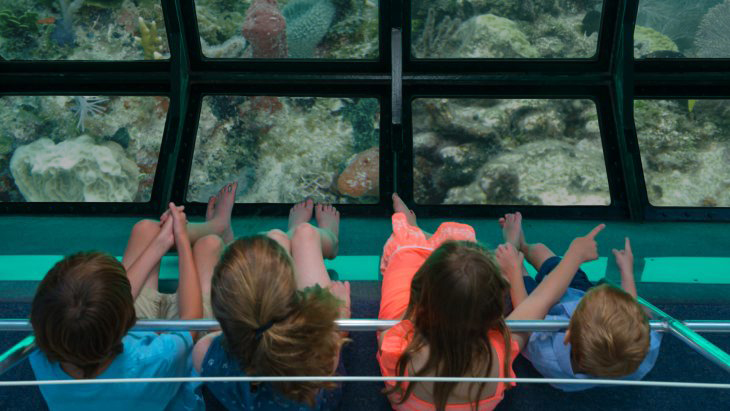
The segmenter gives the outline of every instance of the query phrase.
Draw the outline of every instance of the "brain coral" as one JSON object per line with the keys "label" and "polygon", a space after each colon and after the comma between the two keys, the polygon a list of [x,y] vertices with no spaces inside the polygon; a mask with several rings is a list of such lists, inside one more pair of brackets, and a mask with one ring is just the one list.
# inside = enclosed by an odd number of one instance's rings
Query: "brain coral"
{"label": "brain coral", "polygon": [[135,162],[126,157],[123,149],[117,143],[107,142],[102,145],[96,145],[91,137],[84,135],[75,139],[55,144],[49,139],[42,138],[30,144],[17,148],[10,162],[10,169],[16,184],[27,201],[58,202],[128,202],[133,200],[138,188],[139,171]]}
{"label": "brain coral", "polygon": [[328,0],[293,0],[286,5],[282,11],[283,16],[286,20],[286,34],[290,57],[295,58],[309,58],[313,57],[315,48],[327,33],[334,17],[335,13],[335,6]]}

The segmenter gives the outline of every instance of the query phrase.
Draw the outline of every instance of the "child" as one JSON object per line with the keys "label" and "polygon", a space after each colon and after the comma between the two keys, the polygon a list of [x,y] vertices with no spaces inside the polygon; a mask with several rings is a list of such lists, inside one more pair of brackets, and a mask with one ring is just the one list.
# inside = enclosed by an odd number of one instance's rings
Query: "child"
{"label": "child", "polygon": [[[200,283],[194,266],[184,213],[170,202],[169,215],[145,250],[135,255],[132,237],[125,257],[136,257],[132,263],[126,262],[127,269],[112,256],[97,252],[81,252],[65,258],[50,270],[39,286],[32,304],[31,321],[39,349],[30,356],[30,362],[37,379],[61,380],[99,378],[186,377],[191,375],[190,353],[193,343],[191,333],[173,332],[159,335],[151,332],[128,332],[135,322],[134,295],[143,284],[149,288],[150,266],[155,263],[153,256],[164,254],[174,243],[180,256],[179,315],[182,319],[200,318],[202,314]],[[51,410],[103,410],[108,411],[136,409],[197,410],[205,408],[201,398],[194,393],[192,384],[169,383],[97,384],[72,386],[44,385],[40,389]]]}
{"label": "child", "polygon": [[[515,377],[510,365],[527,340],[529,333],[510,333],[503,316],[505,295],[513,281],[521,281],[521,271],[515,270],[521,262],[517,251],[510,245],[499,246],[496,255],[498,265],[488,251],[476,243],[474,230],[470,226],[456,223],[443,223],[433,235],[427,235],[417,226],[415,215],[394,193],[393,233],[385,245],[381,265],[383,279],[379,319],[403,320],[378,336],[379,350],[377,356],[383,376]],[[493,383],[399,383],[386,382],[387,391],[394,410],[493,410],[503,397],[504,390],[515,384]],[[526,320],[542,318],[558,295],[552,290],[562,283],[566,284],[580,263],[596,258],[595,236],[604,226],[598,226],[587,236],[574,240],[564,260],[556,269],[556,274],[517,307],[507,319]]]}
{"label": "child", "polygon": [[[291,376],[332,375],[338,367],[339,350],[345,338],[337,332],[334,321],[338,316],[349,317],[349,284],[330,281],[322,257],[334,258],[337,252],[338,240],[339,212],[330,205],[317,205],[315,215],[319,228],[309,225],[314,206],[310,199],[293,206],[290,212],[288,233],[275,229],[263,235],[239,238],[227,248],[217,265],[213,262],[207,269],[213,273],[211,292],[212,310],[223,331],[201,338],[194,348],[193,361],[196,370],[203,376],[240,376],[244,375]],[[268,410],[288,409],[303,410],[328,410],[337,408],[340,392],[335,383],[317,382],[243,383],[212,383],[205,385],[221,403],[231,410],[247,409]]]}
{"label": "child", "polygon": [[[583,271],[578,270],[561,298],[550,310],[545,320],[571,320],[567,332],[533,332],[523,353],[543,376],[550,378],[616,378],[632,380],[639,380],[651,370],[658,356],[661,334],[657,332],[650,332],[647,316],[636,298],[636,289],[633,276],[633,255],[629,241],[626,237],[624,250],[612,250],[621,273],[622,290],[608,285],[593,286]],[[535,280],[525,275],[523,285],[529,293],[546,277],[561,260],[552,251],[542,244],[526,244],[521,224],[522,218],[520,213],[506,215],[500,221],[507,241],[523,252],[529,263],[539,271]],[[594,384],[552,384],[557,388],[566,391],[576,391],[591,388]]]}

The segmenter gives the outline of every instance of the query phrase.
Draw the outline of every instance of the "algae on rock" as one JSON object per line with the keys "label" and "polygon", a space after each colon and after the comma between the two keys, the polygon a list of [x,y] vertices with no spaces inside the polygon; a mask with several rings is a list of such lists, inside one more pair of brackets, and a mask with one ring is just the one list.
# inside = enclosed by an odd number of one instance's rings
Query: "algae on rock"
{"label": "algae on rock", "polygon": [[41,202],[132,202],[139,186],[139,171],[135,162],[127,158],[122,147],[112,141],[97,146],[89,135],[81,137],[55,144],[49,138],[42,138],[30,144],[17,148],[10,162],[10,169],[16,184],[27,201]]}

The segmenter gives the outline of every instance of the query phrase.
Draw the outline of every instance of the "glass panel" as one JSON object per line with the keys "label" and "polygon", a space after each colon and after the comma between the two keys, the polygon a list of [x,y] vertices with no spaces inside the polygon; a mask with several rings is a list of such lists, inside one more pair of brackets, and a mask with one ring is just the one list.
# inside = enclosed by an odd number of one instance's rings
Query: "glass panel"
{"label": "glass panel", "polygon": [[210,58],[250,58],[345,59],[376,59],[379,53],[378,36],[378,0],[343,1],[339,0],[262,0],[195,0],[196,10],[203,54]]}
{"label": "glass panel", "polygon": [[500,59],[527,58],[591,58],[596,54],[603,0],[569,1],[540,0],[528,1],[454,1],[412,0],[412,55],[417,58],[431,59],[440,58],[496,58]]}
{"label": "glass panel", "polygon": [[0,98],[0,201],[7,202],[146,202],[150,199],[169,103],[168,97],[150,96],[8,96]]}
{"label": "glass panel", "polygon": [[146,60],[169,58],[169,49],[160,0],[0,0],[0,56],[8,60]]}
{"label": "glass panel", "polygon": [[379,194],[379,102],[373,98],[345,98],[248,96],[204,96],[186,201],[205,202],[229,181],[238,181],[237,203],[291,203],[310,197],[319,202],[340,203],[377,203]]}
{"label": "glass panel", "polygon": [[596,106],[591,100],[535,99],[447,99],[427,98],[413,101],[414,196],[417,203],[428,204],[580,205],[609,205],[610,198]]}
{"label": "glass panel", "polygon": [[730,1],[716,0],[640,0],[634,36],[634,58],[730,58]]}
{"label": "glass panel", "polygon": [[730,207],[730,123],[730,100],[635,100],[634,105],[634,114],[649,202],[656,206],[710,207]]}

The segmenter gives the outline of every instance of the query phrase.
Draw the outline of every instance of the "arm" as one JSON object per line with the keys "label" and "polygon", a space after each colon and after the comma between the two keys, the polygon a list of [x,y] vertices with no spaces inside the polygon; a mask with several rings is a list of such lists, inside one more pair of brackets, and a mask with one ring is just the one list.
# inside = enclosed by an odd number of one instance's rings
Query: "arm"
{"label": "arm", "polygon": [[172,219],[163,224],[159,232],[150,244],[134,262],[130,265],[125,267],[131,286],[133,299],[136,299],[139,295],[145,282],[155,266],[160,263],[161,259],[169,250],[174,243],[173,234],[173,228]]}
{"label": "arm", "polygon": [[[529,296],[508,316],[506,320],[534,320],[543,319],[552,306],[560,299],[567,289],[573,277],[583,262],[594,260],[598,257],[595,236],[606,226],[602,224],[593,229],[587,236],[576,238],[571,244],[563,259],[551,274],[547,276]],[[515,333],[513,334],[521,349],[529,337],[529,333]]]}
{"label": "arm", "polygon": [[[197,319],[201,318],[203,314],[201,290],[200,283],[196,267],[194,263],[192,251],[186,227],[187,223],[184,213],[178,209],[171,202],[170,207],[173,223],[173,231],[175,240],[175,244],[178,252],[179,266],[178,302],[180,319]],[[197,333],[190,332],[194,339]]]}
{"label": "arm", "polygon": [[193,349],[192,355],[193,367],[197,371],[199,375],[202,371],[202,365],[206,355],[211,343],[214,338],[222,333],[219,331],[207,335],[199,340],[195,345]]}
{"label": "arm", "polygon": [[527,293],[524,284],[523,276],[526,275],[523,262],[524,260],[524,255],[516,250],[512,244],[508,243],[499,246],[495,251],[495,256],[503,275],[510,282],[510,294],[513,308],[519,306],[527,297]]}
{"label": "arm", "polygon": [[634,277],[634,259],[629,238],[625,237],[625,248],[622,250],[613,249],[612,251],[615,257],[617,266],[619,267],[621,276],[621,285],[622,289],[637,299],[637,292]]}

